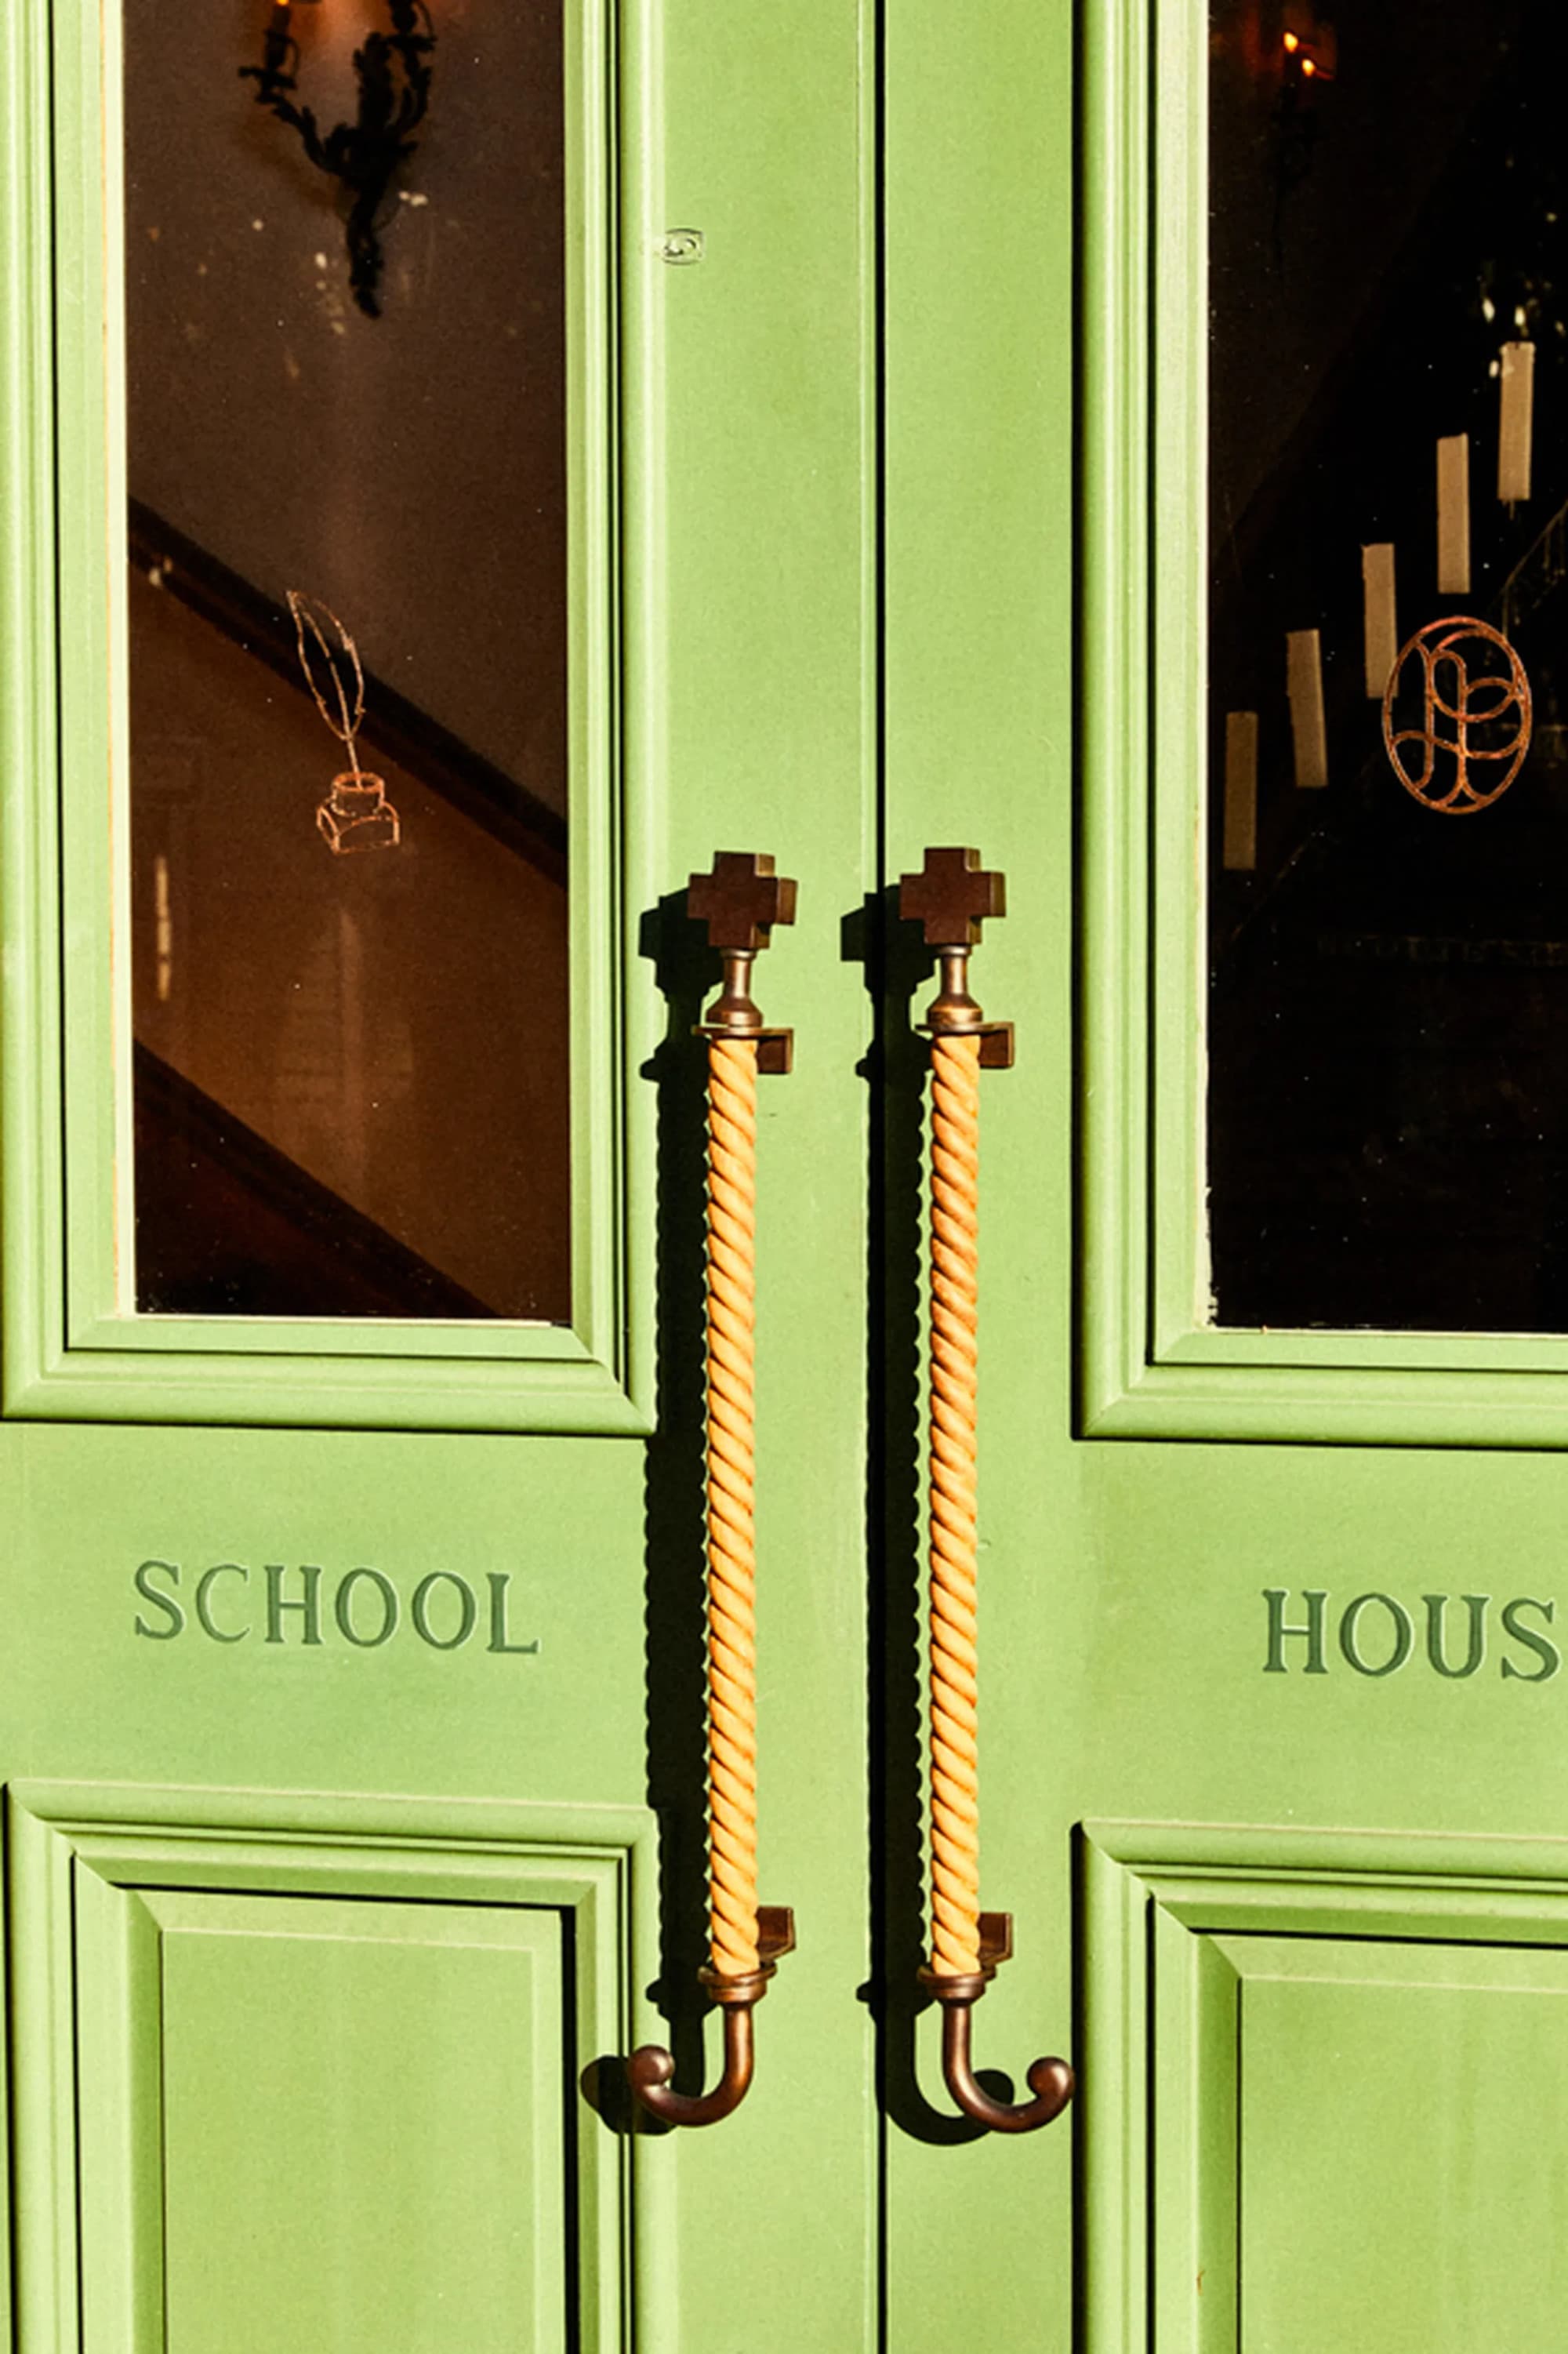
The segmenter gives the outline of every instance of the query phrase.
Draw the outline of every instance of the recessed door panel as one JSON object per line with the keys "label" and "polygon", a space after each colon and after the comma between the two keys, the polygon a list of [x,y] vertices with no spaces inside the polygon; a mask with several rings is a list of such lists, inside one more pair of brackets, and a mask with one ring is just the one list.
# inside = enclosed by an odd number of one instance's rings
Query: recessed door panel
{"label": "recessed door panel", "polygon": [[1555,2221],[1568,2181],[1560,2120],[1568,2088],[1568,1850],[1560,1843],[1110,1823],[1090,1827],[1083,1843],[1085,2344],[1095,2354],[1179,2347],[1194,2354],[1307,2354],[1355,2342],[1388,2354],[1449,2354],[1482,2342],[1542,2354],[1558,2346],[1567,2283]]}

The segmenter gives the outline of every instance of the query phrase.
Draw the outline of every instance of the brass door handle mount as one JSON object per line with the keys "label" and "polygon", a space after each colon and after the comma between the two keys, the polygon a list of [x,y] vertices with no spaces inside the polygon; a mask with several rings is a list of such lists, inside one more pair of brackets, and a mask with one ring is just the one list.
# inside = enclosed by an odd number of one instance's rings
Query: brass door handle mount
{"label": "brass door handle mount", "polygon": [[943,2073],[951,2095],[964,2113],[991,2130],[1020,2134],[1043,2126],[1061,2113],[1074,2093],[1074,2072],[1063,2059],[1040,2059],[1027,2072],[1033,2099],[1014,2106],[993,2100],[979,2084],[971,2064],[972,2010],[1012,1946],[1010,1915],[980,1911],[979,1866],[977,1400],[980,1072],[1012,1066],[1012,1025],[987,1022],[969,988],[969,965],[985,918],[1005,915],[1005,877],[984,868],[972,849],[927,849],[922,872],[901,879],[901,915],[924,925],[926,943],[938,952],[941,985],[924,1023],[931,1040],[928,1477],[931,1952],[920,1978],[943,2010]]}
{"label": "brass door handle mount", "polygon": [[686,912],[708,927],[709,944],[723,957],[722,989],[698,1028],[708,1042],[705,1380],[707,1620],[707,1765],[710,1957],[699,1978],[724,2018],[724,2068],[717,2084],[700,2096],[673,2091],[674,2058],[662,2046],[641,2046],[626,2062],[630,2089],[643,2109],[668,2124],[697,2126],[733,2114],[750,2086],[754,2062],[753,2011],[795,1938],[790,1909],[758,1905],[757,1895],[757,1775],[755,1647],[754,1379],[756,1091],[758,1074],[790,1069],[791,1033],[766,1026],[750,993],[753,966],[776,924],[794,921],[795,884],[776,875],[771,856],[720,852],[709,875],[690,877]]}

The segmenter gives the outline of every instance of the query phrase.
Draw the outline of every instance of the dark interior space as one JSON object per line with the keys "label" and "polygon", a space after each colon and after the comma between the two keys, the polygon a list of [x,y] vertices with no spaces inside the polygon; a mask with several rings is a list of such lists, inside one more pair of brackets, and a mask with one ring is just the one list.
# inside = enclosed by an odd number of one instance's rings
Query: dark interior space
{"label": "dark interior space", "polygon": [[[1331,12],[1225,0],[1213,11],[1210,1218],[1216,1319],[1224,1325],[1563,1331],[1568,1325],[1568,148],[1562,127],[1568,22],[1560,7],[1515,0],[1338,0]],[[1529,673],[1534,730],[1518,779],[1489,805],[1450,813],[1422,802],[1393,774],[1364,660],[1361,548],[1383,542],[1396,548],[1399,643],[1450,614],[1472,615],[1507,637]],[[1499,353],[1510,342],[1534,345],[1533,468],[1529,499],[1499,497]],[[1286,634],[1320,631],[1328,788],[1296,783]],[[1437,585],[1436,444],[1469,436],[1470,592],[1455,596]],[[1256,859],[1252,872],[1223,865],[1227,713],[1258,714]]]}

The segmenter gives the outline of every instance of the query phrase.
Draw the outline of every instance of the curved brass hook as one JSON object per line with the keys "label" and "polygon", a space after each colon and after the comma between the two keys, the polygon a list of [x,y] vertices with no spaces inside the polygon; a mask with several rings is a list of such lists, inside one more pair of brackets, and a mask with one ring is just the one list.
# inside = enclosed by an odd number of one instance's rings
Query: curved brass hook
{"label": "curved brass hook", "polygon": [[982,1913],[979,1918],[981,1970],[971,1974],[941,1974],[923,1966],[918,1976],[943,2009],[942,2056],[944,2078],[954,2101],[966,2115],[989,2130],[1015,2134],[1034,2131],[1056,2119],[1073,2097],[1076,2079],[1070,2064],[1058,2057],[1040,2058],[1030,2066],[1026,2078],[1034,2098],[1013,2105],[995,2100],[984,2091],[973,2073],[971,2055],[972,2011],[1000,1966],[1012,1955],[1012,1917],[1006,1913]]}
{"label": "curved brass hook", "polygon": [[697,1975],[724,2015],[724,2069],[718,2083],[703,2095],[683,2094],[670,2088],[676,2063],[667,2048],[650,2044],[635,2050],[626,2062],[628,2082],[636,2102],[664,2124],[699,2126],[725,2119],[739,2106],[750,2085],[754,2063],[753,2012],[773,1977],[779,1956],[794,1948],[793,1911],[788,1907],[763,1906],[758,1909],[759,1968],[741,1976],[724,1976],[705,1966]]}

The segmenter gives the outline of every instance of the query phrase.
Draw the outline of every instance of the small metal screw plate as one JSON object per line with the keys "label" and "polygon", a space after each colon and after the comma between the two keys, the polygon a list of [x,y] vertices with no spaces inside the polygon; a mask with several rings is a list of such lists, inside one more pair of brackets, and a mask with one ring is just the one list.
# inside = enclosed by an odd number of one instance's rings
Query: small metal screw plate
{"label": "small metal screw plate", "polygon": [[699,228],[676,228],[666,232],[658,249],[662,261],[673,265],[688,265],[699,262],[704,259],[705,245],[704,234]]}

